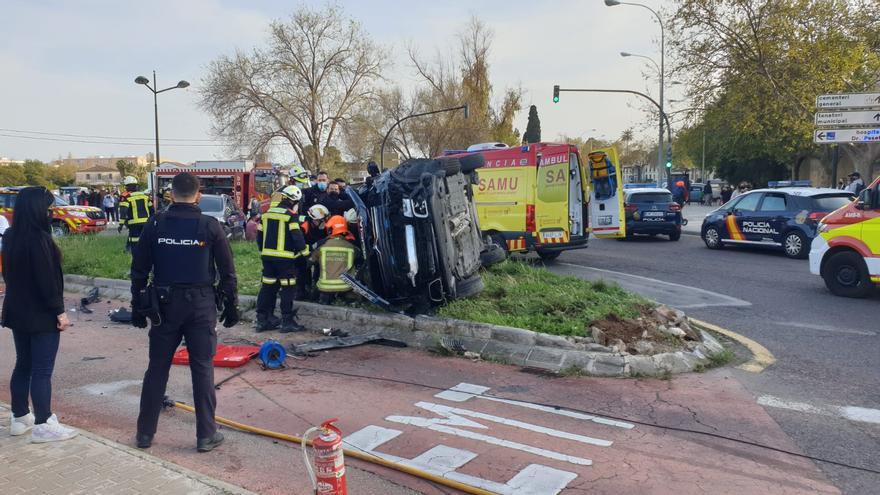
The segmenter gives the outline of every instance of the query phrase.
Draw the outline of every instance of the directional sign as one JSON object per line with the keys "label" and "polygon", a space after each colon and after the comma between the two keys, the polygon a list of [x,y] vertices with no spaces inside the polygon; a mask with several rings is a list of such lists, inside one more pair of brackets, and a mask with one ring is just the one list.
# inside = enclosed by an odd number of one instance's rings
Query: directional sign
{"label": "directional sign", "polygon": [[843,143],[855,143],[880,142],[880,128],[851,128],[849,129],[819,130],[814,131],[814,142],[818,144]]}
{"label": "directional sign", "polygon": [[817,97],[816,104],[817,108],[847,109],[848,108],[859,108],[880,107],[880,93],[854,93],[852,94],[831,94],[821,95]]}
{"label": "directional sign", "polygon": [[818,126],[851,125],[875,125],[880,126],[880,110],[873,110],[871,111],[857,111],[825,112],[817,112],[815,118],[815,124]]}

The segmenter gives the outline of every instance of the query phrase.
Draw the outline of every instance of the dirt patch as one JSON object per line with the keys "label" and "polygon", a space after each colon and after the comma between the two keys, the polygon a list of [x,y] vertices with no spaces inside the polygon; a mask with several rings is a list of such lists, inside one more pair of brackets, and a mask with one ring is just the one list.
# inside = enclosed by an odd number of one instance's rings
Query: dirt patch
{"label": "dirt patch", "polygon": [[634,318],[622,318],[612,315],[592,323],[588,332],[597,343],[614,348],[619,352],[648,355],[683,350],[691,350],[697,346],[702,339],[699,332],[691,328],[684,313],[664,306],[653,308],[643,308],[641,316]]}

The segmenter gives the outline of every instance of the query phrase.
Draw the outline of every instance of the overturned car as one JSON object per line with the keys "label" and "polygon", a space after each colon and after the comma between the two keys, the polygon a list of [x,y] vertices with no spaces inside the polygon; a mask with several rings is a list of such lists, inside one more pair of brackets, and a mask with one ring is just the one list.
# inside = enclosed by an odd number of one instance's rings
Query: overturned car
{"label": "overturned car", "polygon": [[374,292],[396,307],[405,307],[413,314],[452,299],[469,297],[482,291],[484,287],[480,272],[481,256],[486,250],[477,220],[472,187],[477,181],[476,170],[483,166],[485,160],[479,154],[461,158],[409,159],[394,169],[379,173],[374,170],[372,180],[356,192],[349,188],[348,194],[355,203],[360,219],[360,240],[366,263],[357,277]]}

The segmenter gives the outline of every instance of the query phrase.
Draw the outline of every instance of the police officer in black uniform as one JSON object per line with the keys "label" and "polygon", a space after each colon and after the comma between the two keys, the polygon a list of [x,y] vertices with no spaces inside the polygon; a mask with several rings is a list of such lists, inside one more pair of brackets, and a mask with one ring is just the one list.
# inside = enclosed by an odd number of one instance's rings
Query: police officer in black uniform
{"label": "police officer in black uniform", "polygon": [[[228,328],[240,321],[237,306],[237,283],[231,250],[224,232],[216,219],[202,214],[197,205],[200,197],[198,179],[190,173],[181,173],[172,180],[173,203],[168,210],[153,216],[146,224],[134,249],[131,270],[133,309],[132,324],[145,329],[148,316],[153,323],[149,333],[149,365],[144,377],[137,428],[136,443],[139,448],[149,448],[156,431],[173,355],[184,336],[188,349],[197,422],[197,451],[206,453],[221,444],[224,438],[217,428],[214,418],[216,402],[214,386],[213,363],[217,341],[216,329],[218,306],[223,308],[220,320]],[[219,274],[219,283],[215,289],[214,282]],[[147,284],[152,271],[152,284]]]}
{"label": "police officer in black uniform", "polygon": [[256,241],[261,254],[262,264],[262,279],[257,301],[257,332],[272,330],[278,328],[278,319],[273,315],[276,299],[280,289],[281,333],[300,331],[304,329],[296,320],[296,312],[293,307],[297,284],[297,265],[299,260],[303,258],[307,259],[309,252],[299,225],[299,216],[295,209],[302,198],[302,194],[299,188],[289,184],[280,191],[281,198],[278,205],[269,209],[262,215]]}

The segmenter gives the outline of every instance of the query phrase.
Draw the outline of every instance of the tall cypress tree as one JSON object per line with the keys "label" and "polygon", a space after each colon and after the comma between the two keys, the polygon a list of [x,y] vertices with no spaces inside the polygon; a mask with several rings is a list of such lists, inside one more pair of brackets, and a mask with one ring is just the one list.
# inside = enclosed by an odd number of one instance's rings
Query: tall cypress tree
{"label": "tall cypress tree", "polygon": [[523,136],[523,141],[526,143],[536,143],[541,141],[541,132],[540,121],[537,110],[536,105],[531,105],[529,112],[526,130]]}

